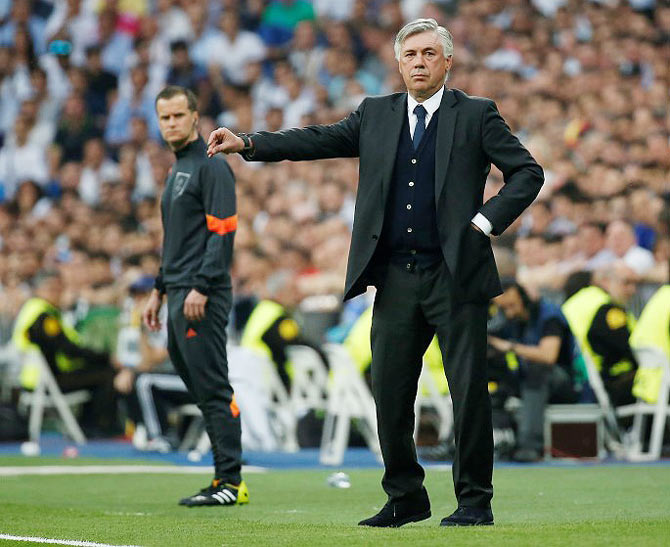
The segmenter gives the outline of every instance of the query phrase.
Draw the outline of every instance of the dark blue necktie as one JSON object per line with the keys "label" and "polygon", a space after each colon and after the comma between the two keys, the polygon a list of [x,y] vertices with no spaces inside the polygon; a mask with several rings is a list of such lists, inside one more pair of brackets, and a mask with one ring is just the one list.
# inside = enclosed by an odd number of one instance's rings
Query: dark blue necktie
{"label": "dark blue necktie", "polygon": [[413,139],[413,144],[415,151],[419,146],[422,138],[425,132],[425,121],[427,112],[425,108],[420,104],[414,108],[414,113],[417,117],[417,124],[415,128]]}

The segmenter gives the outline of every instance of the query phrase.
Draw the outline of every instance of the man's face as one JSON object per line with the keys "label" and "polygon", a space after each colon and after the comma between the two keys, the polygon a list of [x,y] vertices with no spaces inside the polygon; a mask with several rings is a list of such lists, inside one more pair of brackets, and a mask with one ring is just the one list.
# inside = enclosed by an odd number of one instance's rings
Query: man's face
{"label": "man's face", "polygon": [[180,94],[167,99],[162,98],[158,100],[156,106],[161,134],[163,138],[173,150],[177,150],[183,147],[190,140],[196,129],[198,118],[198,113],[189,109],[187,99],[185,95]]}
{"label": "man's face", "polygon": [[494,299],[495,303],[501,308],[506,318],[511,320],[518,319],[524,319],[527,315],[521,295],[516,287],[510,287],[501,295]]}
{"label": "man's face", "polygon": [[61,278],[55,276],[44,280],[40,286],[39,290],[39,294],[48,301],[56,306],[60,306],[63,289],[63,284]]}
{"label": "man's face", "polygon": [[579,238],[581,245],[588,257],[591,257],[598,253],[604,246],[604,240],[602,232],[597,227],[589,225],[585,225],[579,229]]}
{"label": "man's face", "polygon": [[434,94],[444,83],[452,62],[452,57],[445,58],[443,47],[436,32],[429,31],[412,35],[406,38],[400,52],[399,69],[409,93],[416,99],[425,100]]}

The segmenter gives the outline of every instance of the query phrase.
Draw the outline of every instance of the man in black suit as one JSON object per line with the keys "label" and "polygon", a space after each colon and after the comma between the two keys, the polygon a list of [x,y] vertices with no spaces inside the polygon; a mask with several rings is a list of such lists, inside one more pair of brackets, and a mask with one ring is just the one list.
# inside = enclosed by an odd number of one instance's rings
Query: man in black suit
{"label": "man in black suit", "polygon": [[[396,36],[395,52],[408,93],[366,98],[355,112],[336,124],[237,136],[225,128],[216,129],[209,137],[208,154],[238,152],[253,161],[307,160],[338,157],[360,157],[359,180],[344,299],[361,294],[369,284],[377,287],[372,329],[372,381],[377,410],[379,436],[385,467],[382,485],[389,499],[378,514],[358,524],[391,528],[430,517],[430,503],[423,483],[424,471],[417,461],[413,438],[414,406],[423,353],[437,332],[454,407],[456,451],[453,472],[458,509],[440,523],[445,526],[494,524],[491,510],[493,449],[490,399],[487,390],[486,349],[487,301],[502,292],[488,234],[500,235],[535,198],[543,182],[543,171],[511,132],[492,101],[444,87],[452,63],[453,45],[450,33],[430,18],[408,23]],[[501,170],[506,184],[498,195],[483,204],[483,192],[491,162]]]}

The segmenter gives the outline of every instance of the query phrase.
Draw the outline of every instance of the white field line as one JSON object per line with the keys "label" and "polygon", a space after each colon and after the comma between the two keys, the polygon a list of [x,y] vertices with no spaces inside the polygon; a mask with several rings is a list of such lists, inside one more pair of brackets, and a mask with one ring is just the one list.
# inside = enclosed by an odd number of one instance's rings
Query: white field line
{"label": "white field line", "polygon": [[[162,466],[140,465],[96,465],[74,466],[62,466],[52,465],[50,466],[12,466],[0,467],[0,476],[47,475],[74,475],[97,474],[213,474],[214,466]],[[242,473],[263,473],[268,470],[262,467],[254,466],[242,466]]]}
{"label": "white field line", "polygon": [[41,537],[35,537],[17,536],[5,534],[0,534],[0,540],[20,541],[27,542],[50,544],[64,545],[82,547],[136,547],[134,546],[128,546],[112,545],[87,541],[67,540],[45,538]]}

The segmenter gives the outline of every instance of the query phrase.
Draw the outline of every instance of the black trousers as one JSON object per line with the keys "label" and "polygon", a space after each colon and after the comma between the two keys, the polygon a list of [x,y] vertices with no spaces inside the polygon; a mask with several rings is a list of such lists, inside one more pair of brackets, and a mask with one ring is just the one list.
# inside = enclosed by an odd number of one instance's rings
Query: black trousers
{"label": "black trousers", "polygon": [[385,467],[382,485],[390,499],[398,499],[422,489],[424,471],[418,462],[413,438],[414,422],[414,408],[423,355],[435,333],[437,334],[453,404],[456,452],[453,464],[453,477],[456,496],[460,506],[489,507],[492,496],[493,441],[491,407],[487,386],[486,349],[486,303],[458,303],[452,298],[454,282],[445,262],[441,261],[425,269],[410,262],[403,264],[390,264],[375,275],[379,281],[373,312],[372,331],[372,390],[376,402],[379,436]]}
{"label": "black trousers", "polygon": [[521,380],[521,399],[522,403],[519,415],[518,440],[517,444],[519,448],[530,449],[542,453],[545,445],[544,438],[544,415],[547,404],[570,404],[578,402],[579,394],[575,391],[570,375],[558,364],[551,366],[533,363],[528,363],[523,370],[523,376]]}
{"label": "black trousers", "polygon": [[226,348],[226,328],[232,300],[230,290],[212,290],[208,297],[205,318],[197,322],[187,321],[183,313],[184,301],[191,288],[168,289],[168,351],[173,364],[202,413],[206,429],[211,441],[215,468],[215,478],[235,484],[241,482],[241,427],[238,408],[233,398],[233,390],[228,378],[228,366]]}
{"label": "black trousers", "polygon": [[114,388],[113,383],[115,372],[107,362],[87,362],[84,368],[68,372],[55,371],[55,379],[61,390],[65,393],[82,389],[92,390],[92,399],[84,404],[80,424],[87,436],[94,437],[112,435],[117,435],[123,433],[123,428],[119,420],[117,405],[117,393]]}

